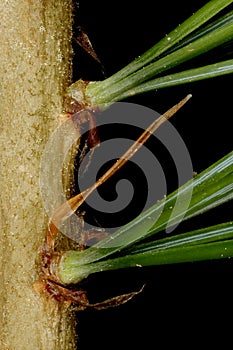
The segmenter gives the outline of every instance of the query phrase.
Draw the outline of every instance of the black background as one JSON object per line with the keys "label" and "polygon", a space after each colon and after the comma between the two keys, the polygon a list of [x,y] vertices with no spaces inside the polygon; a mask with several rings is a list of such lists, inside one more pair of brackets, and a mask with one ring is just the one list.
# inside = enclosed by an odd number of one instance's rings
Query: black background
{"label": "black background", "polygon": [[[232,273],[233,267],[232,260],[226,260],[147,268],[104,273],[91,276],[84,283],[91,301],[97,301],[115,295],[139,289],[145,283],[145,290],[128,303],[117,308],[100,311],[88,310],[77,313],[78,349],[83,350],[94,348],[101,349],[144,349],[191,348],[209,348],[215,345],[222,349],[232,342],[232,322],[233,302]],[[113,2],[85,0],[81,0],[75,10],[76,15],[74,27],[80,25],[85,29],[104,67],[108,77],[147,49],[203,5],[207,2],[194,0],[187,2],[166,0],[159,2],[146,0],[137,2],[128,0]],[[172,122],[179,132],[188,147],[195,171],[199,172],[232,150],[232,75],[145,94],[129,101],[143,105],[162,113],[190,92],[193,96],[190,102],[173,118]],[[98,80],[103,79],[101,67],[74,42],[74,80],[81,78],[89,80]],[[180,231],[192,228],[198,228],[232,219],[232,204],[229,203],[180,226]],[[187,67],[201,63],[211,63],[220,58],[230,58],[224,55],[224,49],[219,49],[201,59],[188,63]]]}

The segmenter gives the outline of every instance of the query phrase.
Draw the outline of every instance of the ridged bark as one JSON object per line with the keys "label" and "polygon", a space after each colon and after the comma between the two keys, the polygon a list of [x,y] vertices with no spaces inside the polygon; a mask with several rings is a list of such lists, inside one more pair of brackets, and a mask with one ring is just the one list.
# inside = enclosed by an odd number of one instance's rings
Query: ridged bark
{"label": "ridged bark", "polygon": [[[1,207],[0,230],[0,350],[67,350],[75,349],[75,316],[63,306],[52,300],[48,300],[34,290],[33,284],[37,279],[37,271],[35,262],[38,249],[43,240],[48,220],[41,200],[39,178],[41,156],[48,139],[51,134],[61,122],[59,115],[62,110],[62,97],[65,89],[70,82],[71,70],[72,0],[1,0],[0,5],[0,148],[0,161],[1,181],[0,201]],[[51,171],[51,182],[54,177]],[[59,149],[57,154],[59,158]]]}

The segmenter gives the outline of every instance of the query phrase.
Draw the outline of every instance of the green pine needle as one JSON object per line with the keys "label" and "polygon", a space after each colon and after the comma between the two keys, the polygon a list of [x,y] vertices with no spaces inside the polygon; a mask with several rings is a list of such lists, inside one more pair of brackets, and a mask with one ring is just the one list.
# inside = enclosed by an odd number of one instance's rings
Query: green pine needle
{"label": "green pine needle", "polygon": [[67,283],[76,283],[91,274],[99,272],[133,267],[137,267],[161,265],[179,263],[218,259],[233,258],[233,222],[230,222],[182,234],[137,246],[126,252],[124,256],[93,263],[86,265],[81,265],[76,264],[74,252],[71,252],[63,258],[60,270],[63,277],[63,281]]}
{"label": "green pine needle", "polygon": [[[86,92],[93,105],[106,104],[121,100],[132,95],[148,91],[145,81],[150,83],[152,78],[163,73],[168,70],[211,50],[233,39],[233,12],[231,11],[227,14],[211,23],[206,27],[200,29],[197,33],[193,31],[201,26],[221,10],[223,5],[226,6],[233,1],[224,2],[215,0],[209,2],[200,10],[179,26],[144,54],[114,75],[100,82],[93,82],[88,85]],[[198,80],[202,79],[209,78],[208,69],[205,71],[205,67],[196,68],[195,74],[198,75]],[[189,71],[180,73],[186,74],[186,80],[194,81],[192,77],[188,75]],[[226,70],[224,74],[232,73],[230,70]],[[183,82],[181,80],[177,80],[176,85]],[[162,87],[169,86],[169,79],[166,84]],[[164,76],[164,83],[169,77]],[[155,89],[160,88],[156,86]]]}
{"label": "green pine needle", "polygon": [[201,80],[213,78],[219,76],[225,75],[233,73],[233,59],[213,64],[176,73],[160,77],[155,79],[149,80],[149,82],[144,83],[137,86],[119,95],[119,99],[122,100],[128,97],[163,88],[167,88],[188,83],[190,83]]}
{"label": "green pine needle", "polygon": [[132,74],[153,61],[160,56],[173,47],[182,40],[199,28],[226,7],[232,3],[232,0],[212,0],[205,5],[190,17],[162,39],[151,48],[143,54],[121,70],[102,82],[96,83],[95,87],[92,87],[94,96],[94,89],[98,90],[100,88],[103,90],[110,87],[117,82]]}
{"label": "green pine needle", "polygon": [[[182,220],[186,220],[199,214],[207,211],[227,201],[233,199],[233,151],[226,156],[189,181],[174,192],[144,212],[135,219],[115,232],[91,247],[81,252],[71,251],[64,253],[59,266],[59,278],[65,283],[75,283],[93,272],[93,265],[102,267],[97,271],[103,271],[103,266],[98,261],[123,250],[133,244],[137,244],[142,240],[178,224]],[[186,259],[195,249],[190,247],[187,251]],[[145,260],[145,252],[139,254],[134,252],[135,256],[131,259],[135,260],[137,255],[142,255]],[[198,260],[198,251],[196,248],[196,260]],[[204,255],[200,254],[200,260],[204,259]],[[179,261],[179,253],[175,261]],[[146,259],[142,265],[148,264]],[[188,208],[187,205],[187,200],[190,200]],[[157,250],[153,247],[151,251]],[[212,252],[209,256],[213,258]],[[119,261],[123,262],[124,257]],[[206,254],[206,250],[201,250]],[[194,241],[192,237],[192,246]],[[149,250],[146,255],[150,254]],[[205,257],[208,258],[208,253]]]}
{"label": "green pine needle", "polygon": [[[191,218],[218,206],[233,198],[233,150],[213,165],[141,214],[135,219],[93,246],[83,251],[67,251],[61,257],[58,268],[58,274],[61,282],[66,284],[78,282],[92,273],[129,267],[179,263],[184,262],[228,258],[233,257],[233,223],[231,222],[158,240],[156,240],[156,233],[163,231],[170,231],[182,221]],[[134,95],[149,91],[233,73],[233,59],[177,72],[164,73],[179,65],[213,49],[219,47],[233,39],[233,11],[217,19],[215,18],[223,9],[232,4],[233,0],[211,0],[198,11],[167,35],[150,49],[124,68],[104,81],[89,83],[84,94],[74,90],[81,85],[76,83],[71,86],[68,93],[73,98],[86,95],[93,106],[107,105]],[[142,244],[144,238],[150,238],[150,243]]]}

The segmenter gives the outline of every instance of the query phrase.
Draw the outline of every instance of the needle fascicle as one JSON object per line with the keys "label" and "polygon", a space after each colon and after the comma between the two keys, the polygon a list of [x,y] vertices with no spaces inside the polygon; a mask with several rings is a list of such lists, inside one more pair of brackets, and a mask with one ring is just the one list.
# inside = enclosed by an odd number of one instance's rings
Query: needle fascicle
{"label": "needle fascicle", "polygon": [[47,242],[49,245],[53,245],[53,242],[58,232],[58,229],[61,223],[65,221],[69,217],[79,208],[90,194],[101,185],[104,183],[119,170],[121,169],[126,162],[130,160],[133,156],[142,146],[148,139],[161,125],[175,114],[193,95],[189,94],[178,103],[172,107],[152,123],[133,144],[106,173],[97,180],[94,184],[84,191],[73,197],[56,209],[50,220],[49,228],[47,236]]}

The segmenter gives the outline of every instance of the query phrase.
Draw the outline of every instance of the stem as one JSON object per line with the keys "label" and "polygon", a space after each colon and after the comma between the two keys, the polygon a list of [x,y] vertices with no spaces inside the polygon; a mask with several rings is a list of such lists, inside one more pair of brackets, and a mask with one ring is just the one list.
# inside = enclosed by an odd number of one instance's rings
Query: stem
{"label": "stem", "polygon": [[[47,1],[10,0],[0,2],[1,24],[0,59],[1,92],[0,107],[1,127],[0,146],[1,150],[0,155],[1,188],[0,199],[1,205],[0,234],[0,350],[74,350],[76,346],[75,323],[75,314],[65,306],[53,300],[49,300],[34,290],[33,283],[38,279],[37,268],[35,263],[39,248],[43,242],[47,224],[47,218],[40,195],[40,183],[39,178],[41,157],[50,134],[60,125],[59,116],[62,110],[63,93],[71,78],[71,68],[72,4],[70,0]],[[58,148],[54,162],[59,159],[60,153]],[[52,171],[48,177],[52,183],[54,176]],[[61,140],[61,150],[63,145]]]}

